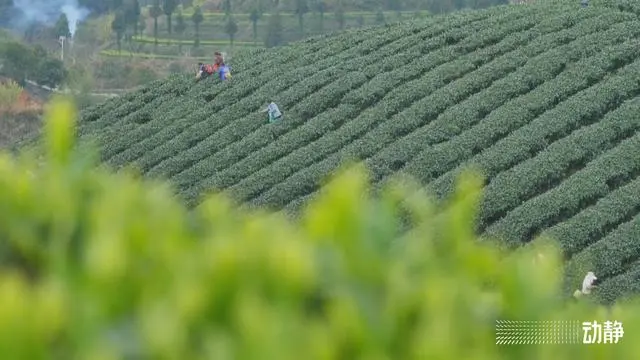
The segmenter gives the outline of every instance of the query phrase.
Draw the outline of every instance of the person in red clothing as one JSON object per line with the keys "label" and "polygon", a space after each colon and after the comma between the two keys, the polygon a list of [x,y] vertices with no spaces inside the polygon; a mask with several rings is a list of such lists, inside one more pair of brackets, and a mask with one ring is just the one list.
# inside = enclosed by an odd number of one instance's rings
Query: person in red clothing
{"label": "person in red clothing", "polygon": [[205,78],[215,73],[216,71],[213,65],[207,64],[199,63],[199,70],[196,76],[196,81],[198,81],[203,78]]}
{"label": "person in red clothing", "polygon": [[220,52],[214,52],[214,64],[207,64],[199,63],[199,71],[196,77],[197,82],[200,78],[205,78],[215,73],[219,73],[221,80],[226,80],[231,77],[230,71],[229,67],[225,65],[223,57]]}

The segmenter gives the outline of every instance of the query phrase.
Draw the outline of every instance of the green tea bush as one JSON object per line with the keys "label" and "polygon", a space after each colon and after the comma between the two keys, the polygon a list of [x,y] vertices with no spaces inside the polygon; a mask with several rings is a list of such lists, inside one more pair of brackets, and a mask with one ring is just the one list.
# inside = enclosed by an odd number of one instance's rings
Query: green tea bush
{"label": "green tea bush", "polygon": [[[261,211],[242,211],[224,196],[212,193],[191,213],[173,197],[171,188],[164,183],[143,181],[128,171],[115,174],[95,165],[96,156],[84,146],[74,146],[75,110],[70,102],[56,100],[47,111],[43,160],[26,150],[19,156],[0,155],[0,351],[4,359],[447,359],[632,359],[639,349],[640,312],[635,300],[604,309],[587,300],[569,303],[560,294],[562,272],[559,253],[552,240],[542,240],[511,254],[489,242],[479,242],[472,229],[482,192],[480,177],[463,172],[449,201],[438,206],[409,179],[397,178],[377,198],[368,197],[368,178],[360,165],[340,172],[306,208],[299,220],[293,221],[280,214]],[[497,320],[622,321],[625,334],[618,344],[544,344],[496,345],[494,326]],[[403,231],[402,221],[411,224],[410,231]],[[581,343],[581,333],[571,339]]]}

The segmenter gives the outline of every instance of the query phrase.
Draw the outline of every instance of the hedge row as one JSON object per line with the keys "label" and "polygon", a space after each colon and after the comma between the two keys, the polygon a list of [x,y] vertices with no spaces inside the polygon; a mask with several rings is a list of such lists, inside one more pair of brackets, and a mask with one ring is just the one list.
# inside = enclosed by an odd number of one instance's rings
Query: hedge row
{"label": "hedge row", "polygon": [[[252,78],[265,73],[264,69],[265,65],[272,65],[276,63],[295,68],[301,65],[300,49],[309,55],[305,60],[313,59],[317,60],[328,55],[332,55],[349,47],[364,41],[368,38],[362,31],[349,31],[337,37],[337,42],[328,44],[320,39],[312,39],[301,43],[300,48],[296,49],[289,47],[281,47],[268,51],[248,51],[246,56],[233,57],[233,65],[234,78]],[[123,122],[121,118],[112,118],[107,116],[100,118],[100,122],[88,125],[84,120],[80,125],[88,132],[93,132],[103,127]],[[217,86],[209,82],[205,82],[194,86],[192,81],[182,79],[182,86],[188,85],[193,94],[202,94],[204,89],[220,90]],[[183,114],[191,109],[172,106],[174,114]],[[107,103],[121,105],[125,103],[124,99],[118,98]],[[170,84],[165,82],[162,86],[170,89],[177,83],[173,82]],[[382,30],[373,30],[373,35],[382,35]],[[166,110],[160,109],[156,114],[166,114]],[[153,90],[151,94],[163,95]],[[173,99],[168,97],[165,101]],[[170,100],[167,105],[172,105]]]}
{"label": "hedge row", "polygon": [[[359,16],[372,17],[378,16],[377,13],[368,11],[346,11],[344,14],[345,18],[355,18]],[[227,15],[223,12],[202,12],[203,16],[206,18],[223,18]],[[237,20],[243,20],[250,21],[250,13],[233,13],[234,18]],[[297,14],[290,12],[280,12],[280,16],[297,18]],[[396,16],[399,12],[393,11],[383,11],[384,16]],[[418,11],[400,11],[401,14],[406,15],[413,15]],[[194,14],[188,10],[183,13],[184,18],[189,18]],[[262,17],[269,17],[273,14],[263,12]],[[328,13],[324,15],[328,18],[332,16]],[[424,14],[428,14],[425,10],[419,12]]]}
{"label": "hedge row", "polygon": [[[533,41],[527,49],[529,49],[525,56],[521,56],[521,61],[526,61],[524,58],[531,55],[531,51],[541,52],[554,46],[554,44],[562,44],[576,38],[584,32],[584,27],[580,29],[571,29],[543,36],[538,39]],[[455,71],[461,68],[468,68],[473,71],[475,68],[474,60],[472,58],[471,61],[465,65],[458,63],[445,64],[445,68],[449,66]],[[570,26],[571,22],[567,22],[565,16],[558,18],[558,25],[563,24]],[[384,126],[397,126],[398,122],[394,119],[390,119],[386,124],[381,125],[384,129]],[[326,145],[321,145],[318,143],[318,149],[309,152],[316,154],[324,149],[328,149]],[[422,101],[425,107],[434,101],[433,98],[422,99]],[[434,79],[441,79],[440,72],[433,72]],[[368,126],[358,133],[362,134],[371,129],[371,126]],[[377,119],[384,121],[389,118],[386,116],[377,116]],[[376,148],[381,146],[379,144],[370,144],[371,148]],[[368,139],[374,143],[375,143],[374,136],[369,136]],[[332,137],[328,137],[320,140],[333,141]],[[358,119],[352,121],[345,126],[352,126],[351,123],[357,122]],[[344,132],[348,134],[353,134],[354,132],[350,130]],[[610,21],[616,21],[620,18],[613,17]],[[549,31],[553,31],[554,27],[548,27]],[[602,28],[598,27],[592,31],[597,31]],[[333,151],[325,152],[322,154],[329,154]],[[349,143],[353,138],[345,140]],[[341,149],[338,147],[331,147],[335,149]],[[337,154],[333,157],[340,156],[340,154]],[[546,23],[541,25],[547,27]],[[366,153],[364,156],[360,155],[360,157],[366,157]],[[373,131],[380,131],[379,128]],[[415,94],[415,90],[410,92]],[[375,172],[373,176],[378,176]],[[335,158],[333,161],[337,161]],[[460,59],[464,61],[465,59]]]}
{"label": "hedge row", "polygon": [[[278,64],[284,65],[295,69],[299,65],[299,51],[309,54],[316,54],[318,60],[322,57],[330,56],[334,54],[330,50],[337,46],[342,50],[338,45],[343,45],[352,46],[365,40],[372,36],[377,37],[389,31],[389,29],[386,28],[382,29],[374,29],[369,32],[359,31],[348,31],[336,38],[337,42],[332,42],[328,44],[320,37],[309,39],[301,42],[300,46],[294,51],[289,47],[282,47],[268,51],[253,51],[249,53],[259,54],[261,56],[239,57],[234,57],[233,63],[234,75],[236,77],[243,75],[251,77],[265,73],[264,68],[271,65]],[[252,64],[245,64],[245,59],[251,60]],[[396,30],[400,26],[395,26],[391,28]],[[251,74],[244,72],[251,69]],[[276,58],[279,62],[273,62]]]}
{"label": "hedge row", "polygon": [[[382,99],[378,103],[344,125],[352,130],[341,129],[340,136],[328,137],[324,136],[317,141],[275,162],[274,166],[281,164],[288,167],[288,171],[280,168],[270,175],[277,178],[270,179],[269,183],[278,181],[278,177],[286,176],[291,171],[312,163],[318,157],[349,142],[351,137],[370,128],[375,121],[382,121],[399,112],[425,96],[452,81],[458,79],[474,69],[476,64],[481,64],[491,60],[492,53],[480,51],[470,57],[447,64],[435,70],[434,67],[446,61],[454,60],[442,56],[451,52],[446,49],[441,53],[433,53],[426,57],[424,61],[420,61],[416,67],[422,77],[416,80],[410,78],[404,79],[399,75],[401,80],[409,80],[398,86],[392,94]],[[267,168],[263,168],[260,172],[253,174],[246,181],[257,178],[266,173]],[[474,46],[479,47],[486,44],[483,43],[484,38],[480,38]],[[262,187],[270,185],[263,182],[258,186]],[[248,188],[244,189],[251,191],[256,191]],[[407,75],[416,76],[408,72]],[[428,71],[425,76],[421,74]],[[253,182],[251,186],[258,185]],[[290,159],[291,163],[285,164]],[[496,30],[492,30],[495,35]]]}
{"label": "hedge row", "polygon": [[[263,124],[263,114],[254,114],[255,110],[264,103],[274,100],[279,103],[284,110],[300,101],[300,91],[306,96],[311,95],[305,87],[299,88],[291,88],[293,84],[309,77],[323,69],[327,69],[341,76],[340,61],[346,61],[359,55],[362,60],[362,64],[373,63],[377,60],[373,55],[376,51],[389,54],[412,45],[411,39],[406,38],[413,35],[414,41],[433,32],[442,32],[444,28],[434,28],[433,31],[423,30],[414,34],[415,30],[411,28],[399,28],[397,32],[391,32],[385,37],[371,38],[361,45],[356,47],[350,46],[350,50],[333,58],[327,58],[304,69],[298,69],[297,71],[306,70],[301,79],[286,79],[285,74],[264,85],[257,94],[242,99],[237,105],[237,109],[230,107],[222,109],[220,113],[225,115],[221,120],[220,125],[213,125],[210,121],[193,124],[183,134],[182,140],[179,134],[168,147],[182,149],[189,149],[188,141],[192,141],[194,146],[204,141],[201,146],[206,146],[206,139],[219,131],[234,133],[236,128],[246,129],[247,125],[253,131]],[[168,158],[166,162],[158,164],[155,168],[151,168],[150,173],[173,174],[179,173],[190,162],[172,165],[177,160]],[[190,151],[193,155],[194,161],[208,155],[208,153],[194,153],[193,147]],[[463,25],[471,20],[462,17],[460,21]],[[159,152],[162,160],[168,157]],[[282,90],[275,87],[283,86]],[[196,127],[198,131],[191,131]],[[142,161],[147,161],[143,157]]]}
{"label": "hedge row", "polygon": [[480,153],[511,132],[526,124],[559,103],[602,80],[609,72],[629,63],[636,54],[637,45],[633,40],[622,44],[608,47],[593,57],[583,59],[574,64],[569,64],[564,72],[555,78],[537,87],[533,91],[513,99],[488,114],[482,121],[448,141],[425,149],[412,158],[402,170],[418,176],[422,182],[430,182],[445,174],[466,160]]}
{"label": "hedge row", "polygon": [[[153,59],[157,59],[178,60],[184,58],[183,56],[179,56],[158,54],[150,53],[132,52],[124,50],[119,51],[110,49],[100,50],[99,54],[103,56],[110,57],[128,58],[129,57],[142,58]],[[209,58],[203,57],[195,57],[196,59],[205,61]]]}
{"label": "hedge row", "polygon": [[[183,44],[190,45],[194,43],[194,40],[174,39],[168,39],[158,38],[158,44],[172,45]],[[200,44],[205,45],[210,45],[229,46],[232,44],[228,41],[220,40],[200,40]],[[132,40],[140,43],[155,44],[156,39],[152,37],[146,36],[133,36]],[[251,47],[256,46],[256,42],[238,41],[234,41],[233,44],[235,46],[249,46]]]}
{"label": "hedge row", "polygon": [[[550,226],[577,213],[586,206],[595,204],[598,199],[630,179],[625,178],[635,173],[638,159],[632,159],[636,150],[632,147],[637,145],[637,138],[633,137],[590,162],[582,169],[578,166],[578,171],[552,189],[524,202],[512,203],[513,210],[502,216],[502,211],[486,207],[480,220],[486,225],[493,216],[496,221],[486,229],[487,234],[503,236],[513,241],[526,240],[543,228]],[[558,139],[566,136],[578,127],[594,123],[606,113],[619,106],[626,99],[630,99],[640,94],[640,60],[622,69],[609,80],[576,96],[558,109],[565,108],[570,111],[563,112],[559,111],[552,117],[542,117],[533,122],[528,128],[508,138],[510,152],[523,154],[537,153],[536,148],[542,149]],[[485,199],[502,197],[502,193],[515,192],[505,187],[494,195],[488,190]],[[623,136],[635,133],[627,131],[618,134]]]}
{"label": "hedge row", "polygon": [[[640,261],[636,261],[626,266],[627,271],[625,273],[615,276],[610,277],[599,283],[598,287],[598,291],[595,298],[602,303],[607,304],[613,304],[619,299],[625,299],[634,298],[640,289],[637,282],[638,278],[640,278]],[[564,290],[564,294],[568,292],[568,290]],[[564,286],[569,288],[569,285]]]}
{"label": "hedge row", "polygon": [[[450,70],[444,72],[445,76],[436,69],[424,78],[414,80],[417,72],[420,77],[426,71],[433,70],[436,65],[455,59],[454,54],[483,45],[484,37],[477,36],[456,46],[459,50],[452,51],[448,48],[432,53],[405,67],[409,69],[398,68],[392,72],[390,76],[383,75],[374,84],[379,86],[381,100],[360,115],[342,126],[351,128],[343,133],[348,136],[354,136],[371,127],[371,123],[362,123],[360,119],[367,115],[365,119],[380,121],[402,110],[412,102],[417,100],[449,82],[462,76],[475,68],[475,64],[481,64],[488,61],[499,51],[507,51],[518,41],[522,41],[526,34],[515,34],[499,44],[482,50],[442,67]],[[307,141],[304,131],[309,128],[315,138],[321,136],[327,132],[318,132],[314,120],[306,125],[289,132],[266,148],[239,162],[220,173],[213,173],[212,177],[205,180],[203,187],[225,187],[231,185],[230,181],[239,180],[246,177],[303,145],[309,143],[308,151],[299,154],[299,161],[313,162],[313,156],[320,156],[324,153],[348,143],[350,139],[342,137],[322,137],[317,142]],[[347,108],[353,105],[372,105],[358,100],[352,101],[351,92],[343,99],[341,107]],[[384,91],[397,90],[385,98]],[[322,124],[325,120],[324,116],[317,119]],[[222,178],[223,183],[212,183]],[[285,176],[280,170],[275,172]],[[495,30],[490,30],[494,36]],[[411,94],[410,99],[405,94]],[[258,178],[261,174],[255,174]]]}
{"label": "hedge row", "polygon": [[[635,178],[627,184],[612,191],[592,206],[584,209],[569,219],[551,227],[543,232],[543,235],[557,239],[561,245],[566,258],[570,258],[587,246],[599,241],[603,236],[623,223],[630,221],[632,217],[640,212],[640,202],[637,197],[640,192],[640,178]],[[630,117],[637,122],[638,109]],[[639,101],[634,99],[633,103]]]}
{"label": "hedge row", "polygon": [[[262,65],[261,75],[253,74],[234,73],[233,80],[241,81],[249,75],[253,75],[252,87],[243,89],[233,94],[233,89],[227,89],[225,93],[229,99],[222,99],[210,95],[219,93],[225,88],[232,88],[232,83],[224,84],[216,83],[215,80],[203,81],[197,85],[193,85],[193,76],[182,80],[186,85],[192,87],[191,96],[185,97],[185,101],[192,102],[188,104],[182,104],[178,107],[172,104],[173,110],[154,117],[154,124],[141,127],[135,132],[129,134],[127,138],[104,139],[103,143],[109,146],[104,149],[103,158],[108,161],[112,157],[130,146],[160,131],[165,132],[171,131],[170,127],[162,127],[176,122],[175,126],[180,126],[188,120],[184,119],[189,115],[190,111],[203,107],[207,108],[209,113],[216,112],[224,108],[226,110],[236,108],[240,111],[246,109],[246,103],[243,108],[238,106],[244,98],[243,93],[259,87],[274,75],[264,70],[277,63],[284,61],[291,61],[291,71],[279,77],[290,82],[280,82],[286,86],[290,86],[292,81],[298,81],[311,75],[313,70],[317,70],[316,62],[319,55],[310,52],[305,56],[292,56],[288,60],[273,54],[272,59],[267,59]],[[341,42],[324,50],[327,56],[336,55],[363,40],[356,37],[355,40]],[[148,127],[157,125],[158,128],[149,133]],[[284,89],[278,89],[271,85],[271,91]],[[127,126],[127,122],[121,121],[122,126]],[[117,132],[119,127],[110,125]],[[174,101],[167,101],[170,106]],[[246,85],[248,81],[242,81]]]}
{"label": "hedge row", "polygon": [[628,34],[638,31],[638,21],[614,25],[607,31],[603,22],[601,27],[583,30],[581,38],[532,58],[533,52],[528,54],[530,59],[527,63],[516,71],[494,83],[484,91],[473,96],[442,113],[438,118],[405,136],[398,138],[372,157],[367,159],[367,163],[376,174],[386,176],[408,163],[422,150],[451,140],[476,125],[495,109],[498,109],[514,98],[526,95],[546,82],[553,80],[574,62],[594,55],[601,51],[603,47],[623,41]]}
{"label": "hedge row", "polygon": [[[447,192],[452,179],[456,173],[466,166],[477,166],[483,169],[484,173],[490,178],[529,158],[547,145],[546,141],[537,143],[533,142],[534,138],[529,135],[533,133],[550,138],[552,133],[556,139],[562,137],[558,132],[558,128],[570,130],[572,125],[580,123],[577,119],[588,117],[588,121],[598,121],[592,109],[599,107],[601,102],[606,103],[616,99],[617,94],[601,94],[602,86],[616,83],[621,84],[621,75],[614,78],[607,79],[605,83],[598,83],[564,101],[554,104],[538,117],[532,114],[528,114],[529,109],[525,109],[513,114],[514,124],[524,124],[513,129],[506,128],[504,134],[497,134],[497,138],[494,144],[458,167],[452,171],[446,173],[432,182],[433,188],[440,197]],[[621,74],[627,75],[635,67],[635,63],[622,68]],[[537,101],[543,101],[545,93],[540,93]],[[590,69],[584,68],[584,75],[590,75]],[[524,147],[517,146],[519,143],[528,145]],[[617,67],[624,64],[613,64]],[[584,108],[582,104],[590,104]],[[531,104],[537,106],[538,102]],[[528,121],[535,117],[533,121]]]}
{"label": "hedge row", "polygon": [[[311,55],[306,57],[308,59],[312,62],[318,58],[316,56],[315,59],[312,55],[314,53],[320,56],[324,56],[331,55],[331,53],[327,51],[319,52],[311,51],[311,49],[308,49],[310,51],[304,51]],[[353,37],[349,37],[345,36],[343,39],[342,45],[346,45],[347,48],[354,44]],[[486,14],[474,14],[474,16],[461,16],[458,18],[465,19],[470,19],[486,17]],[[165,134],[170,134],[171,137],[175,137],[176,135],[175,129],[168,129],[164,126],[162,132]],[[135,138],[131,139],[131,143],[138,143],[144,139],[148,139],[150,137],[146,136],[141,138]],[[177,109],[176,110],[174,106],[176,116],[180,116],[184,117],[184,109]],[[317,47],[317,43],[311,42],[303,42],[303,45],[307,46],[310,45]],[[105,158],[109,158],[113,154],[110,150],[105,153]],[[414,24],[411,26],[406,26],[403,28],[413,29],[409,31],[412,31],[416,28]],[[231,99],[236,100],[242,97],[243,93],[241,93]],[[110,138],[103,142],[109,144],[115,146],[112,142]],[[237,78],[239,82],[242,78],[242,74],[240,75],[235,75],[234,78]],[[282,59],[278,57],[277,51],[273,56],[282,62]],[[401,27],[400,26],[391,27],[392,31]],[[360,39],[360,41],[365,40],[364,35],[360,38],[356,37],[356,39]],[[291,66],[291,68],[296,69],[300,65],[296,64],[296,66]],[[334,47],[336,46],[336,42],[331,42]],[[115,141],[122,138],[123,137],[116,137]],[[166,121],[171,121],[175,119],[170,118]],[[367,34],[369,40],[371,34]],[[187,122],[184,121],[179,124],[183,124]],[[116,147],[116,154],[118,151],[118,147]],[[211,109],[211,111],[215,111],[217,109]],[[165,118],[169,118],[168,117],[165,113]],[[271,86],[271,92],[274,90]],[[359,32],[352,32],[357,34]],[[132,138],[130,136],[126,138]],[[363,31],[362,34],[365,34]],[[217,104],[220,106],[220,103]],[[222,106],[225,106],[223,103]],[[227,103],[226,106],[229,106]],[[264,64],[261,65],[264,66]],[[436,23],[438,22],[433,22]],[[246,104],[245,107],[246,109]]]}
{"label": "hedge row", "polygon": [[[333,65],[331,61],[324,62],[297,68],[291,72],[280,75],[275,81],[256,82],[257,92],[247,97],[238,96],[239,102],[230,104],[229,102],[213,98],[211,104],[217,108],[210,111],[220,111],[214,120],[207,117],[200,119],[186,119],[172,127],[167,127],[160,132],[154,133],[146,144],[142,144],[135,155],[127,154],[122,154],[123,160],[114,157],[114,161],[125,161],[135,159],[142,154],[151,155],[139,160],[139,164],[145,169],[157,170],[152,168],[164,160],[171,161],[168,154],[157,151],[151,153],[147,152],[158,144],[165,143],[169,138],[173,139],[170,145],[180,150],[187,149],[199,142],[202,137],[226,127],[230,121],[240,126],[238,120],[231,119],[252,114],[267,102],[274,92],[280,92],[284,97],[288,93],[294,102],[301,96],[308,94],[328,84],[329,80],[336,78],[339,74],[334,71],[328,70]],[[371,44],[363,44],[352,48],[352,51],[343,53],[335,56],[344,57],[352,56],[359,50],[363,48],[371,48]],[[207,127],[207,129],[193,133],[186,132],[194,127]],[[251,123],[256,126],[256,116],[252,115]],[[190,138],[186,138],[186,134],[190,134]],[[194,140],[193,135],[198,136]]]}
{"label": "hedge row", "polygon": [[[486,174],[490,178],[516,164],[527,159],[530,155],[528,150],[524,152],[504,153],[511,150],[509,137],[515,131],[518,137],[526,137],[530,129],[526,124],[535,119],[534,123],[541,121],[545,123],[555,123],[559,113],[563,111],[573,111],[569,105],[576,99],[568,96],[578,91],[593,86],[591,96],[597,99],[598,85],[594,85],[599,81],[603,71],[614,70],[627,64],[634,59],[637,49],[632,41],[616,47],[608,49],[613,57],[609,57],[604,51],[594,59],[587,59],[582,63],[575,65],[583,65],[568,69],[562,76],[526,96],[519,101],[517,99],[482,121],[478,126],[477,131],[485,134],[474,138],[475,146],[469,149],[474,156],[449,172],[433,171],[437,177],[421,176],[424,181],[434,180],[434,189],[440,197],[448,191],[448,186],[457,171],[468,165],[475,164],[483,168]],[[593,67],[594,62],[600,62],[600,68]],[[414,166],[415,174],[420,174],[418,168]]]}
{"label": "hedge row", "polygon": [[[634,19],[634,17],[623,14],[610,13],[605,15],[604,14],[594,19],[587,19],[577,24],[575,28],[560,32],[553,41],[557,40],[559,44],[567,43],[581,34],[604,31],[614,23],[626,20]],[[381,166],[376,167],[377,172],[374,172],[374,177],[383,179],[387,175],[389,170],[398,170],[397,167],[402,167],[404,160],[411,157],[415,152],[403,149],[397,149],[397,152],[394,154],[384,150],[371,163],[375,161]],[[522,114],[523,107],[509,106],[508,102],[506,108],[514,109],[514,114],[507,111],[501,111],[505,107],[495,110],[504,115]],[[550,99],[557,98],[559,92],[555,88],[552,92],[550,87],[546,87],[549,91]],[[541,38],[537,45],[545,48],[552,46],[544,43],[545,38]],[[434,136],[442,138],[441,133],[437,131],[433,131],[425,136]],[[422,167],[419,172],[413,172],[419,175],[424,174],[424,171],[429,171],[429,167]],[[616,25],[619,31],[624,32],[624,25]],[[424,138],[424,129],[434,130],[429,126],[420,129]],[[458,127],[454,127],[449,130],[459,131]],[[518,104],[525,105],[529,101],[523,101]],[[412,170],[417,168],[412,168],[408,166],[408,170]],[[421,140],[416,140],[415,145]],[[458,121],[465,119],[453,119]],[[570,17],[568,22],[572,23]],[[484,106],[481,102],[479,106]],[[398,161],[399,157],[403,161]],[[481,124],[486,123],[483,120]],[[481,98],[481,94],[477,97]],[[527,96],[523,98],[531,98]],[[429,151],[429,146],[426,151]],[[380,161],[381,158],[385,160]],[[462,113],[464,114],[464,109]]]}
{"label": "hedge row", "polygon": [[[172,178],[172,182],[194,185],[193,179],[207,179],[205,186],[210,186],[208,175],[215,174],[232,166],[241,168],[247,175],[255,170],[258,163],[262,167],[310,141],[309,136],[316,139],[328,131],[342,125],[345,119],[355,118],[360,112],[385,96],[387,92],[396,89],[403,84],[418,78],[436,66],[454,58],[454,54],[448,59],[446,54],[464,53],[481,45],[483,36],[477,36],[475,41],[471,41],[467,38],[460,39],[460,44],[446,47],[447,40],[454,34],[446,33],[418,46],[433,48],[422,58],[423,49],[414,53],[410,50],[403,52],[401,56],[389,57],[383,56],[379,62],[364,68],[365,73],[370,80],[356,90],[350,92],[341,97],[339,106],[329,114],[318,111],[318,106],[309,106],[303,102],[299,110],[295,107],[287,114],[287,120],[278,131],[282,136],[275,139],[268,136],[271,129],[267,128],[260,132],[256,132],[212,155],[181,174],[179,179]],[[254,167],[248,167],[241,162],[244,158],[254,162]],[[461,37],[469,33],[464,27],[456,34]],[[326,102],[326,96],[314,95],[313,99]],[[255,151],[260,151],[260,155],[265,154],[269,158],[255,156]],[[366,100],[359,95],[370,94],[370,98]],[[314,111],[306,113],[305,109]],[[209,160],[216,158],[215,163]],[[247,158],[252,152],[254,156]],[[265,146],[270,147],[262,151]],[[234,176],[238,178],[246,175]],[[199,164],[203,169],[198,169]],[[377,93],[371,91],[377,89]]]}
{"label": "hedge row", "polygon": [[[576,123],[571,120],[567,124],[556,118],[556,127],[548,129],[544,135],[531,134],[533,143],[538,138],[545,143],[545,147],[532,158],[522,161],[517,165],[492,177],[487,187],[487,194],[501,194],[494,197],[487,196],[483,206],[487,220],[487,224],[491,224],[490,219],[495,219],[493,215],[507,213],[519,204],[552,188],[573,172],[578,170],[590,161],[625,138],[636,132],[638,125],[635,118],[635,113],[638,109],[635,103],[628,107],[622,106],[604,117],[600,118],[607,111],[618,106],[626,99],[634,98],[639,92],[637,83],[618,77],[615,83],[603,82],[596,87],[601,92],[609,89],[611,95],[602,95],[597,104],[587,109],[582,121]],[[594,122],[593,126],[586,126]]]}
{"label": "hedge row", "polygon": [[[297,196],[304,196],[308,190],[313,190],[314,184],[318,185],[320,180],[323,176],[321,172],[334,167],[346,158],[355,157],[361,159],[372,155],[379,151],[399,137],[405,135],[437,118],[440,114],[452,106],[491,86],[494,82],[515,71],[532,57],[539,53],[545,53],[559,39],[556,34],[551,34],[515,51],[502,56],[486,65],[479,68],[468,75],[442,88],[395,116],[382,123],[377,127],[367,132],[364,137],[357,140],[321,161],[314,164],[308,168],[297,172],[289,178],[281,182],[272,189],[266,191],[264,197],[256,199],[257,204],[264,204],[274,199],[279,199],[276,206],[285,205]],[[313,184],[305,189],[294,189],[297,183]],[[289,193],[280,200],[278,194]],[[281,173],[275,170],[274,174]]]}
{"label": "hedge row", "polygon": [[574,280],[580,276],[578,273],[588,267],[592,271],[597,272],[602,279],[605,279],[626,273],[632,266],[638,266],[638,260],[640,256],[640,242],[635,240],[640,239],[640,214],[636,214],[631,220],[620,225],[599,241],[594,244],[587,247],[566,264],[566,272],[571,280]]}

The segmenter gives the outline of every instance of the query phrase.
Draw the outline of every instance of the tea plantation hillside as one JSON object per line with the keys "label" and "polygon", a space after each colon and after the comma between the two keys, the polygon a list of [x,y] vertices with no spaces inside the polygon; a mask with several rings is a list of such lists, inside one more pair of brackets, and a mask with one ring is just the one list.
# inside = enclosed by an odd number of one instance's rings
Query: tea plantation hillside
{"label": "tea plantation hillside", "polygon": [[[233,80],[224,84],[209,79],[194,86],[192,73],[155,82],[144,89],[83,112],[79,130],[81,136],[98,138],[104,161],[117,168],[133,163],[147,176],[170,179],[187,201],[195,205],[203,192],[223,188],[237,200],[253,206],[263,206],[294,211],[317,192],[323,180],[345,160],[360,159],[367,163],[378,185],[399,171],[415,176],[439,197],[447,194],[458,171],[470,165],[482,168],[487,178],[478,231],[482,234],[502,237],[510,246],[528,242],[542,232],[555,236],[566,250],[568,271],[578,281],[591,269],[604,281],[600,286],[608,300],[640,287],[640,132],[640,20],[632,7],[616,6],[623,2],[607,1],[608,5],[580,8],[578,0],[559,5],[507,6],[431,18],[426,21],[353,31],[311,39],[285,48],[255,51],[252,55],[233,58]],[[282,123],[267,124],[266,115],[258,111],[270,101],[276,102],[286,115]]]}

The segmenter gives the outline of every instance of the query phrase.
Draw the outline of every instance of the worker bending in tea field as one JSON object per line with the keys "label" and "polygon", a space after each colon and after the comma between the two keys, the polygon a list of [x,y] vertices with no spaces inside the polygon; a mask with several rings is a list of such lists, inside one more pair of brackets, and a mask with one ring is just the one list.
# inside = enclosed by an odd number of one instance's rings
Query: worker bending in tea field
{"label": "worker bending in tea field", "polygon": [[271,102],[266,108],[261,111],[264,112],[268,112],[268,114],[269,122],[272,123],[282,118],[282,114],[279,109],[277,105],[273,102]]}
{"label": "worker bending in tea field", "polygon": [[595,284],[598,279],[593,272],[588,272],[583,281],[582,286],[582,290],[576,290],[574,293],[574,297],[578,298],[579,297],[590,294],[592,289],[597,286]]}

